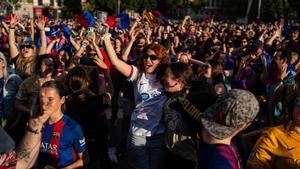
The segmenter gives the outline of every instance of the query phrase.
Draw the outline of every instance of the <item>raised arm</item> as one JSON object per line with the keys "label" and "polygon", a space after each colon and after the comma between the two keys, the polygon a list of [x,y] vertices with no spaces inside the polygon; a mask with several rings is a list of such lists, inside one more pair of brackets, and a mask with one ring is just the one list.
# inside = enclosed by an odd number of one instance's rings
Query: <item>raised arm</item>
{"label": "raised arm", "polygon": [[41,38],[41,47],[39,49],[39,55],[42,55],[47,53],[47,43],[45,29],[45,17],[39,17],[36,21],[35,19],[35,23],[37,27],[39,30]]}
{"label": "raised arm", "polygon": [[280,28],[276,30],[274,34],[270,39],[266,41],[266,45],[271,46],[272,46],[273,42],[277,37],[281,38],[281,32],[282,32],[281,28]]}
{"label": "raised arm", "polygon": [[146,31],[146,40],[147,44],[151,44],[152,43],[151,39],[152,33],[152,29],[149,27]]}
{"label": "raised arm", "polygon": [[11,19],[9,29],[9,44],[10,54],[11,58],[16,58],[19,53],[18,49],[16,45],[15,38],[15,30],[18,23],[20,19],[19,16],[15,15],[11,15]]}
{"label": "raised arm", "polygon": [[42,129],[44,124],[47,120],[51,114],[51,111],[49,111],[44,113],[44,114],[37,117],[31,117],[28,122],[25,134],[16,150],[17,158],[17,162],[16,169],[27,169],[32,167],[35,163],[37,159],[39,153],[42,135]]}
{"label": "raised arm", "polygon": [[54,45],[60,41],[60,39],[58,38],[56,39],[51,41],[47,46],[47,48],[46,53],[49,54],[50,54],[52,49]]}
{"label": "raised arm", "polygon": [[128,61],[128,57],[133,45],[135,41],[137,36],[139,33],[138,31],[134,30],[131,35],[131,37],[130,41],[122,55],[122,60],[126,62]]}
{"label": "raised arm", "polygon": [[96,42],[96,34],[94,31],[93,37],[90,41],[90,42],[94,48],[97,54],[98,58],[101,58],[99,59],[103,60],[103,57],[99,48],[99,47]]}
{"label": "raised arm", "polygon": [[71,35],[69,38],[69,39],[71,43],[76,50],[79,50],[80,46],[81,45],[76,43],[76,42],[72,37]]}
{"label": "raised arm", "polygon": [[102,36],[106,49],[107,53],[113,66],[121,73],[125,76],[128,77],[130,76],[132,67],[124,62],[120,59],[117,56],[113,47],[110,39],[111,35],[112,34],[107,33]]}
{"label": "raised arm", "polygon": [[34,21],[32,18],[30,21],[31,38],[34,39],[35,37],[35,35],[33,34],[35,34]]}
{"label": "raised arm", "polygon": [[9,32],[9,26],[3,21],[1,22],[6,34],[10,33]]}
{"label": "raised arm", "polygon": [[135,18],[137,19],[136,20],[131,27],[129,32],[130,36],[136,28],[139,23],[141,19],[141,17],[139,16]]}

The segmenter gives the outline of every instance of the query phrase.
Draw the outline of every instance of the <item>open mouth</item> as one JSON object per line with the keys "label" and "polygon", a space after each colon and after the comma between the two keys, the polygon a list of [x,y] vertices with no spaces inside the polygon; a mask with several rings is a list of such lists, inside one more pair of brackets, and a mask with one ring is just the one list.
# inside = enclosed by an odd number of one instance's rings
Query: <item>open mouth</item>
{"label": "open mouth", "polygon": [[150,64],[148,64],[144,66],[146,67],[144,68],[148,69],[152,67],[154,65]]}

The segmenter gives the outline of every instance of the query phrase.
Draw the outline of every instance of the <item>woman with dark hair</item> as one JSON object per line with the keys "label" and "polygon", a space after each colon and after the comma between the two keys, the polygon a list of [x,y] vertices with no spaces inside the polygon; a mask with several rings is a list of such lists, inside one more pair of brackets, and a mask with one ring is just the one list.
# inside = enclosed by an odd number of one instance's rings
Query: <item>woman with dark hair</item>
{"label": "woman with dark hair", "polygon": [[256,143],[248,160],[248,169],[261,169],[282,168],[295,169],[300,167],[300,113],[300,96],[299,91],[291,95],[286,101],[288,116],[288,120],[284,124],[271,128],[264,132],[260,138]]}
{"label": "woman with dark hair", "polygon": [[190,146],[194,147],[190,138],[189,140],[191,144],[187,144],[186,139],[184,144],[179,145],[182,140],[178,139],[173,139],[178,135],[183,134],[179,130],[187,127],[185,120],[181,117],[183,112],[174,110],[174,104],[178,98],[182,97],[186,97],[190,84],[192,78],[193,72],[190,65],[181,62],[177,62],[169,65],[165,73],[163,80],[165,89],[168,94],[168,100],[164,106],[164,121],[166,125],[166,133],[165,142],[167,147],[164,166],[172,168],[194,168],[194,159],[190,158],[194,154],[194,149],[186,148]]}
{"label": "woman with dark hair", "polygon": [[65,102],[65,98],[64,89],[63,85],[55,81],[48,81],[41,86],[39,93],[39,100],[37,101],[37,105],[33,110],[33,115],[44,114],[49,113],[50,115],[42,131],[42,128],[28,128],[28,130],[34,133],[38,133],[42,132],[42,142],[41,142],[39,158],[38,162],[39,168],[43,168],[46,166],[50,166],[56,168],[79,168],[84,166],[87,162],[87,149],[84,135],[80,126],[67,115],[64,114],[63,110],[63,106]]}
{"label": "woman with dark hair", "polygon": [[112,168],[111,164],[109,160],[107,152],[108,152],[107,146],[108,138],[108,129],[106,115],[105,116],[106,109],[110,107],[110,98],[107,94],[100,95],[90,90],[91,80],[86,70],[82,67],[75,67],[68,72],[66,79],[65,84],[67,88],[70,93],[68,96],[66,103],[67,107],[67,114],[73,119],[81,125],[84,133],[86,137],[87,144],[89,148],[90,161],[92,162],[89,166],[89,168],[99,168],[99,166],[102,168]]}
{"label": "woman with dark hair", "polygon": [[106,49],[111,62],[114,67],[131,81],[133,81],[135,101],[135,108],[131,116],[131,122],[127,145],[128,153],[129,163],[132,168],[148,168],[152,169],[161,168],[164,143],[164,133],[165,131],[162,116],[163,110],[163,106],[166,100],[166,96],[162,85],[160,82],[159,71],[161,66],[169,62],[169,57],[164,47],[158,44],[154,44],[148,45],[144,48],[142,57],[139,57],[137,66],[133,66],[126,63],[117,57],[110,40],[111,34],[104,34],[102,38],[103,38]]}

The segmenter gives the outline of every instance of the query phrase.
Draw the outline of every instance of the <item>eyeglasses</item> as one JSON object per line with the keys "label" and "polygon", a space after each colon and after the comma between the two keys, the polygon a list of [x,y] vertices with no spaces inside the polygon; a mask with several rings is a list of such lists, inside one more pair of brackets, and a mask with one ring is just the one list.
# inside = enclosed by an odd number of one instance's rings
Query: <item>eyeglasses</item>
{"label": "eyeglasses", "polygon": [[24,48],[29,48],[33,49],[33,46],[31,45],[23,45],[19,48],[23,49]]}
{"label": "eyeglasses", "polygon": [[159,59],[156,55],[152,55],[147,54],[143,55],[144,60],[145,59],[148,59],[150,56],[150,60],[155,61],[155,60],[159,60]]}

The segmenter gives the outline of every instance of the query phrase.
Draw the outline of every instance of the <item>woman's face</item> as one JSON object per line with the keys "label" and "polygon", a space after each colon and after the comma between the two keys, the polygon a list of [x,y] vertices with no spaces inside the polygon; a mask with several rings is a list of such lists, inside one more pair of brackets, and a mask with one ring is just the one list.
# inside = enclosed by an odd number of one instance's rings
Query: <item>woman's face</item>
{"label": "woman's face", "polygon": [[160,59],[153,50],[149,49],[145,52],[145,53],[143,57],[144,68],[146,73],[151,74],[153,74],[156,69],[158,66],[160,62]]}
{"label": "woman's face", "polygon": [[168,68],[165,73],[163,80],[164,80],[164,86],[166,91],[170,93],[181,92],[184,87],[185,86],[182,80],[178,78],[177,79],[170,68]]}
{"label": "woman's face", "polygon": [[41,114],[43,114],[50,110],[51,114],[56,113],[61,113],[61,107],[64,103],[65,101],[65,97],[60,97],[60,96],[57,89],[49,87],[45,87],[40,89],[40,96],[39,94],[40,100],[40,108]]}
{"label": "woman's face", "polygon": [[174,43],[179,43],[180,41],[179,36],[175,36],[174,39]]}
{"label": "woman's face", "polygon": [[58,55],[58,58],[60,62],[65,62],[69,59],[68,58],[66,51],[62,50],[61,50]]}
{"label": "woman's face", "polygon": [[26,58],[30,58],[33,54],[34,50],[33,52],[33,46],[25,45],[21,48],[21,51],[22,55]]}
{"label": "woman's face", "polygon": [[1,58],[0,60],[0,67],[2,71],[4,70],[5,66],[5,64],[3,60]]}
{"label": "woman's face", "polygon": [[40,67],[41,72],[45,72],[47,68],[47,66],[45,62],[43,61],[42,60]]}
{"label": "woman's face", "polygon": [[122,45],[120,40],[118,39],[116,39],[115,44],[115,49],[116,51],[120,51],[121,49],[121,45]]}

